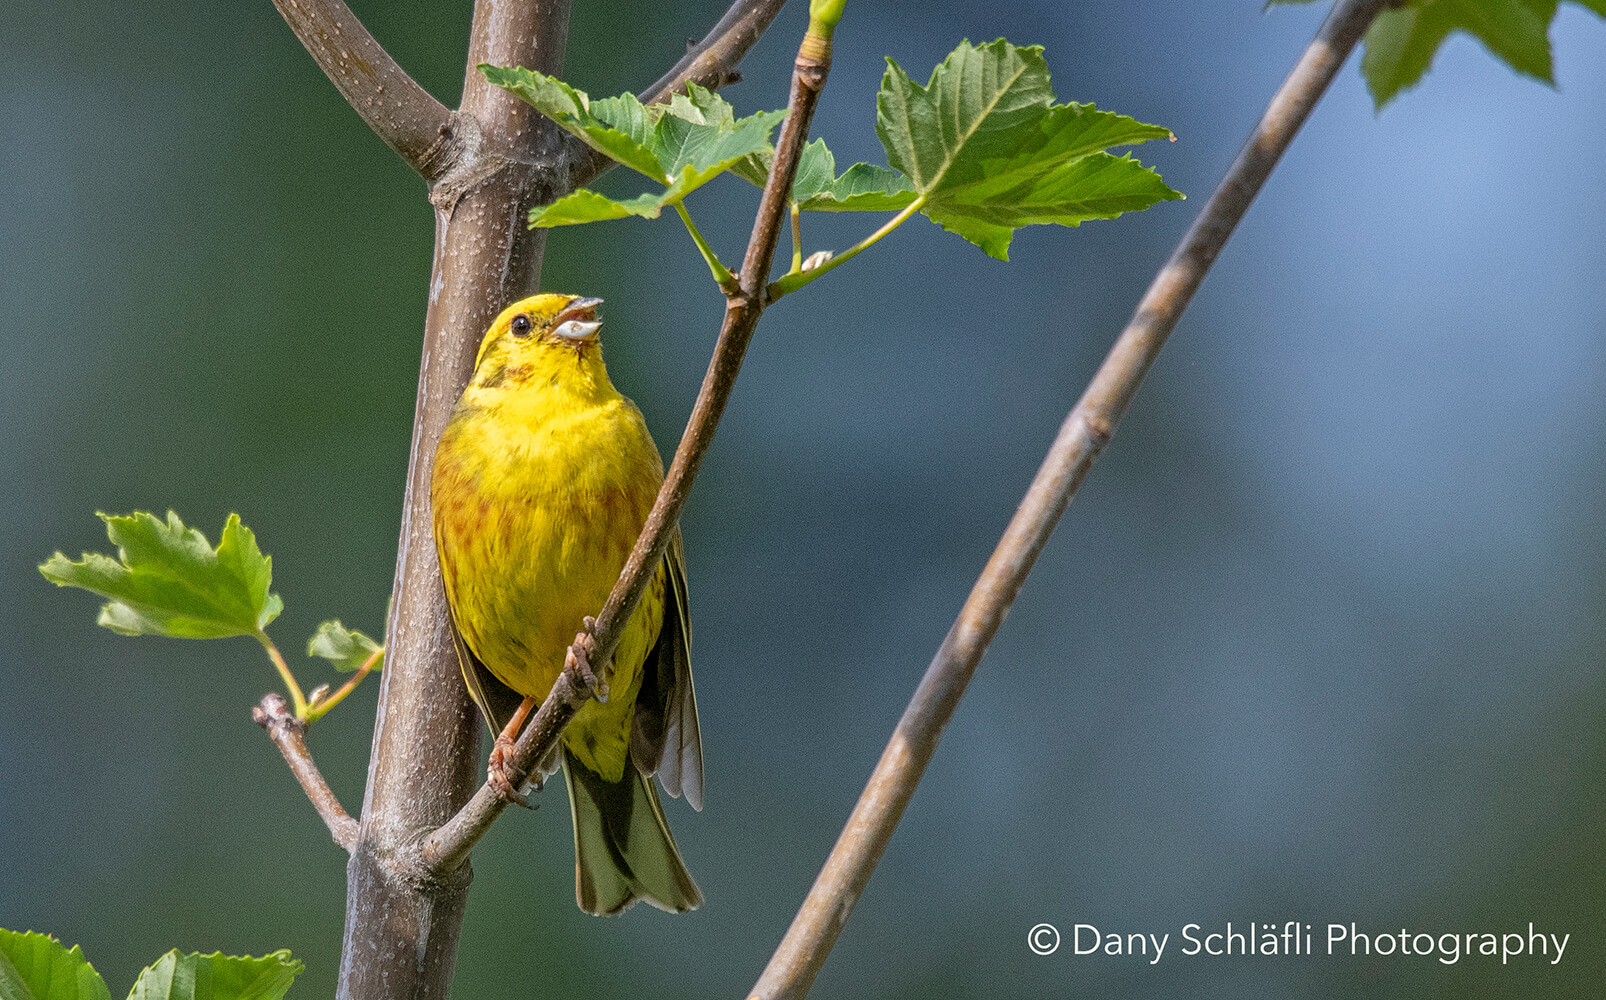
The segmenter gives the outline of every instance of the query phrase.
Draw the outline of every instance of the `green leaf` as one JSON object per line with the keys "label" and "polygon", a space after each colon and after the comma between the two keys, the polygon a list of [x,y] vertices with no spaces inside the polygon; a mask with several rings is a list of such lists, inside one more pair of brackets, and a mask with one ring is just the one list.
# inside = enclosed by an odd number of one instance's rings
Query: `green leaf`
{"label": "green leaf", "polygon": [[657,218],[664,208],[672,206],[711,177],[702,177],[688,165],[663,192],[648,192],[630,199],[616,200],[589,189],[581,188],[549,204],[531,210],[529,219],[532,228],[547,228],[630,217]]}
{"label": "green leaf", "polygon": [[693,81],[688,81],[686,94],[674,93],[669,102],[661,106],[667,113],[693,123],[715,126],[733,126],[737,120],[734,107],[716,92],[704,87]]}
{"label": "green leaf", "polygon": [[[377,642],[360,631],[347,630],[339,620],[330,620],[322,623],[308,642],[307,652],[308,657],[319,657],[329,660],[339,672],[351,672],[360,669],[370,656],[382,648]],[[375,664],[374,670],[382,670],[383,660],[382,656]]]}
{"label": "green leaf", "polygon": [[745,118],[708,124],[697,123],[675,114],[665,114],[660,117],[656,129],[657,154],[666,174],[681,184],[687,183],[686,177],[694,178],[693,187],[697,187],[752,155],[770,152],[769,135],[787,113],[783,111],[757,112]]}
{"label": "green leaf", "polygon": [[1007,252],[1015,229],[1034,224],[1076,225],[1087,219],[1112,219],[1127,211],[1140,211],[1162,200],[1180,199],[1181,195],[1167,187],[1159,175],[1134,159],[1101,152],[1075,159],[997,196],[989,182],[958,188],[947,195],[936,211],[926,212],[940,226],[969,240],[997,259],[1008,260]]}
{"label": "green leaf", "polygon": [[531,226],[550,227],[634,216],[653,218],[716,176],[741,164],[750,172],[758,158],[770,152],[769,136],[785,111],[761,112],[739,119],[726,101],[694,83],[688,86],[688,95],[675,95],[670,104],[646,107],[632,94],[592,101],[586,94],[557,79],[523,67],[501,68],[482,64],[481,71],[490,82],[512,92],[598,151],[666,186],[666,190],[620,201],[583,189],[531,212]]}
{"label": "green leaf", "polygon": [[923,202],[921,210],[935,222],[977,244],[994,257],[1005,260],[1014,229],[1031,224],[1077,225],[1091,218],[1110,218],[1182,196],[1165,185],[1157,173],[1128,158],[1115,158],[1104,149],[1172,136],[1169,130],[1082,104],[1056,105],[1041,47],[1017,47],[1002,39],[978,47],[963,41],[933,72],[925,87],[916,83],[890,58],[878,98],[878,131],[891,165],[906,176]]}
{"label": "green leaf", "polygon": [[649,192],[629,199],[617,200],[583,188],[549,204],[531,210],[530,226],[543,228],[636,216],[651,219],[724,171],[758,154],[769,152],[769,133],[785,112],[760,112],[747,118],[717,125],[699,124],[673,114],[663,114],[654,130],[654,151],[664,166],[666,188],[660,192]]}
{"label": "green leaf", "polygon": [[791,196],[804,211],[898,211],[907,206],[916,196],[907,179],[897,171],[865,163],[855,163],[839,177],[835,173],[835,157],[820,138],[803,146]]}
{"label": "green leaf", "polygon": [[76,944],[70,950],[53,937],[35,932],[18,932],[0,929],[0,1000],[110,1000],[109,989]]}
{"label": "green leaf", "polygon": [[280,1000],[305,966],[285,949],[260,958],[230,956],[214,953],[210,955],[182,954],[175,949],[142,971],[129,995],[129,1000]]}
{"label": "green leaf", "polygon": [[593,103],[586,94],[555,78],[523,67],[498,67],[482,63],[478,68],[490,83],[507,90],[533,106],[571,134],[616,161],[662,183],[668,182],[652,147],[654,122],[652,116],[631,93]]}
{"label": "green leaf", "polygon": [[[1548,30],[1559,8],[1559,0],[1420,0],[1380,12],[1367,32],[1361,68],[1376,107],[1380,108],[1403,90],[1415,86],[1429,70],[1440,46],[1453,33],[1461,30],[1476,38],[1494,55],[1520,73],[1554,85]],[[1576,0],[1580,5],[1606,18],[1606,0]],[[1268,0],[1268,5],[1303,2],[1307,0]]]}
{"label": "green leaf", "polygon": [[74,563],[58,552],[39,567],[41,574],[59,586],[80,587],[110,600],[102,609],[97,623],[125,635],[153,634],[184,638],[215,638],[257,634],[283,610],[280,596],[269,592],[272,573],[271,558],[260,553],[253,532],[242,524],[237,514],[230,514],[215,550],[196,529],[187,528],[174,512],[169,512],[165,523],[149,513],[139,512],[127,516],[99,515],[107,525],[108,538],[119,547],[118,558],[90,552]]}
{"label": "green leaf", "polygon": [[[675,93],[667,105],[661,105],[667,113],[691,122],[719,127],[728,125],[734,127],[737,120],[733,106],[717,93],[701,86],[693,81],[688,81],[686,94]],[[765,182],[773,151],[767,146],[763,149],[743,157],[730,166],[730,171],[762,188]]]}
{"label": "green leaf", "polygon": [[1418,84],[1430,67],[1439,47],[1452,32],[1465,31],[1480,40],[1491,52],[1519,72],[1553,84],[1548,27],[1558,7],[1558,0],[1428,0],[1408,6],[1382,11],[1367,32],[1361,68],[1378,109],[1402,90]]}

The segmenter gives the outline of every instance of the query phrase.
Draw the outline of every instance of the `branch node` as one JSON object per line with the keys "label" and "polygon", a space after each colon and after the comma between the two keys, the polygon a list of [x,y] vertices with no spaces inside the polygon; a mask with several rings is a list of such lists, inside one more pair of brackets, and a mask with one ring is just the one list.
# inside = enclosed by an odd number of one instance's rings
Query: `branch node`
{"label": "branch node", "polygon": [[1081,420],[1094,451],[1101,451],[1113,436],[1114,428],[1108,416],[1101,412],[1089,412],[1082,414]]}
{"label": "branch node", "polygon": [[509,163],[506,157],[486,149],[483,126],[473,115],[455,110],[442,129],[439,139],[430,149],[432,182],[429,191],[429,200],[436,209],[448,216],[468,193]]}

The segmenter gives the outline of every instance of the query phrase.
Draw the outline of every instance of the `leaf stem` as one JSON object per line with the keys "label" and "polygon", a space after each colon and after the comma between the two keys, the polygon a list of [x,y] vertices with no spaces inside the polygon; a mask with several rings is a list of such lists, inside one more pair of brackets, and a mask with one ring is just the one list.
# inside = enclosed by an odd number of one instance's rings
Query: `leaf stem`
{"label": "leaf stem", "polygon": [[384,647],[380,647],[371,654],[355,674],[331,694],[321,699],[315,704],[310,706],[307,713],[306,720],[309,725],[325,715],[342,701],[357,687],[384,655]]}
{"label": "leaf stem", "polygon": [[795,200],[790,200],[789,209],[793,253],[789,274],[800,272],[803,258],[800,225],[800,204]]}
{"label": "leaf stem", "polygon": [[926,203],[926,196],[922,194],[877,230],[842,253],[812,269],[790,273],[768,286],[767,292],[768,300],[772,302],[808,284],[872,246],[906,221]]}
{"label": "leaf stem", "polygon": [[705,240],[682,202],[676,201],[674,207],[709,267],[714,280],[726,294],[731,294],[737,287],[734,276],[723,264]]}
{"label": "leaf stem", "polygon": [[307,719],[308,703],[302,690],[277,647],[265,633],[259,631],[254,636],[262,644],[284,682],[291,696],[296,719]]}

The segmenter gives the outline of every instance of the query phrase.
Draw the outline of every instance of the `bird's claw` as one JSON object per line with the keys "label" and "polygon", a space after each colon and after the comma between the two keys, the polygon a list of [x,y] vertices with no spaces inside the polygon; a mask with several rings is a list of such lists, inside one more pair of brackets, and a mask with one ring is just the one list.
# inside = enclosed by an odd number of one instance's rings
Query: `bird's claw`
{"label": "bird's claw", "polygon": [[494,743],[489,759],[487,773],[487,782],[502,801],[531,809],[536,808],[521,791],[519,786],[523,782],[515,783],[509,769],[514,746],[513,740],[500,735]]}
{"label": "bird's claw", "polygon": [[597,651],[593,633],[596,623],[595,618],[588,616],[583,619],[583,629],[568,648],[565,659],[565,669],[570,672],[598,702],[608,702],[609,689],[605,680],[591,667],[590,658]]}

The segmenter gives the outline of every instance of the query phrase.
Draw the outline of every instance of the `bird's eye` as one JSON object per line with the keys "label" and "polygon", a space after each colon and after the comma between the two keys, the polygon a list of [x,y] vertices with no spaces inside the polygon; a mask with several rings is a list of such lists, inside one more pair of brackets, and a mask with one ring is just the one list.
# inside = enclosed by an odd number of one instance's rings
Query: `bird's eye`
{"label": "bird's eye", "polygon": [[532,323],[529,317],[523,313],[515,316],[511,323],[511,329],[514,335],[520,337],[528,336],[532,328]]}

